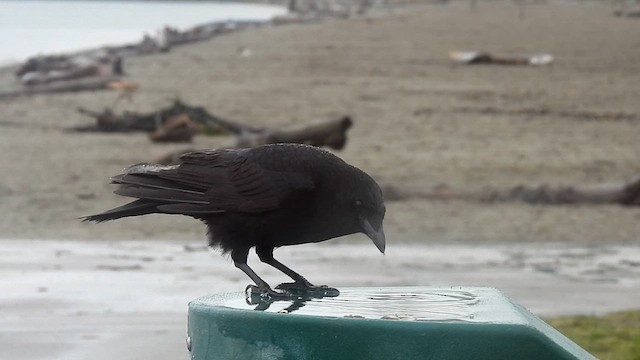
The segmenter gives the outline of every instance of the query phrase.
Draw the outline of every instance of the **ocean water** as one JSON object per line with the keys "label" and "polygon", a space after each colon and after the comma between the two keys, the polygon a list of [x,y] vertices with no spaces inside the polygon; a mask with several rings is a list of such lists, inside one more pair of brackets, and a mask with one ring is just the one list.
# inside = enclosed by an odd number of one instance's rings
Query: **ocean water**
{"label": "ocean water", "polygon": [[232,20],[267,20],[275,16],[287,13],[285,8],[267,5],[185,1],[123,1],[45,0],[0,0],[0,37],[3,43],[0,47],[0,65],[20,61],[37,54],[50,54],[105,45],[115,45],[140,40],[145,33],[152,34],[166,25],[182,29],[199,24]]}

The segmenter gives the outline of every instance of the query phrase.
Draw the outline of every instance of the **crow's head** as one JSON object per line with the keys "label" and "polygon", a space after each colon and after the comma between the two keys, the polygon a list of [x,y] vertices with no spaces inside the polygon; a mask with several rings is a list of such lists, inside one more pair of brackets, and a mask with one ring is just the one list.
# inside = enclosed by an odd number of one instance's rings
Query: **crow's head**
{"label": "crow's head", "polygon": [[386,209],[384,203],[382,191],[376,182],[368,175],[356,168],[357,175],[352,178],[353,182],[346,193],[345,198],[347,202],[347,206],[351,208],[350,213],[355,215],[355,221],[357,221],[358,232],[366,234],[374,243],[381,253],[385,253],[385,235],[383,229],[383,221]]}

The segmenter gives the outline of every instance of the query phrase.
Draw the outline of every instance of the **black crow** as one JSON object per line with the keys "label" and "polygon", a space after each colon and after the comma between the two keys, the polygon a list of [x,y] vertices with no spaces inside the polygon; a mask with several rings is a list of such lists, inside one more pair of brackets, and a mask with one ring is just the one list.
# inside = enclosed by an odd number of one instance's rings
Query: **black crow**
{"label": "black crow", "polygon": [[293,279],[294,283],[281,285],[277,288],[310,291],[333,289],[313,285],[300,275],[275,259],[273,249],[280,246],[319,242],[341,236],[360,232],[366,234],[383,254],[385,249],[385,236],[383,230],[383,220],[385,213],[382,191],[370,176],[328,152],[312,146],[295,144],[275,144],[246,149],[225,149],[196,151],[182,155],[180,164],[171,166],[144,164],[133,165],[111,179],[112,183],[119,184],[116,194],[138,199],[127,204],[96,215],[86,216],[84,220],[100,222],[126,217],[157,213],[187,215],[203,221],[208,225],[209,245],[230,253],[234,264],[251,278],[263,294],[280,296],[246,264],[250,248],[254,247],[261,261],[278,269]]}

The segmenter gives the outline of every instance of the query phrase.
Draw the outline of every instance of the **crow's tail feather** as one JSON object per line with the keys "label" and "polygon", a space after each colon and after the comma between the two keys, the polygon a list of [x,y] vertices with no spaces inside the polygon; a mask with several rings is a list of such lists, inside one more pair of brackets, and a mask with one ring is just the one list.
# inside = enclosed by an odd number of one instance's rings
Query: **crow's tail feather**
{"label": "crow's tail feather", "polygon": [[104,222],[121,218],[126,217],[142,215],[158,212],[157,207],[158,203],[146,200],[140,199],[116,208],[108,210],[99,214],[87,216],[80,218],[84,221]]}

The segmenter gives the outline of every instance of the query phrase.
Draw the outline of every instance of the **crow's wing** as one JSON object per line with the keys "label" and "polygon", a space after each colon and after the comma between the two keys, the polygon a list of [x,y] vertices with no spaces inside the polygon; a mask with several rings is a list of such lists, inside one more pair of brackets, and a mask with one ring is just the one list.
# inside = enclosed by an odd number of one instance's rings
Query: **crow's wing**
{"label": "crow's wing", "polygon": [[162,202],[157,207],[160,211],[174,213],[199,214],[232,211],[258,213],[275,209],[287,198],[297,193],[312,190],[314,186],[311,176],[303,173],[275,171],[265,169],[243,156],[243,152],[238,150],[206,150],[187,154],[181,157],[182,165],[166,167],[143,164],[136,165],[127,169],[124,173],[112,179],[122,186],[115,192],[121,195]]}

